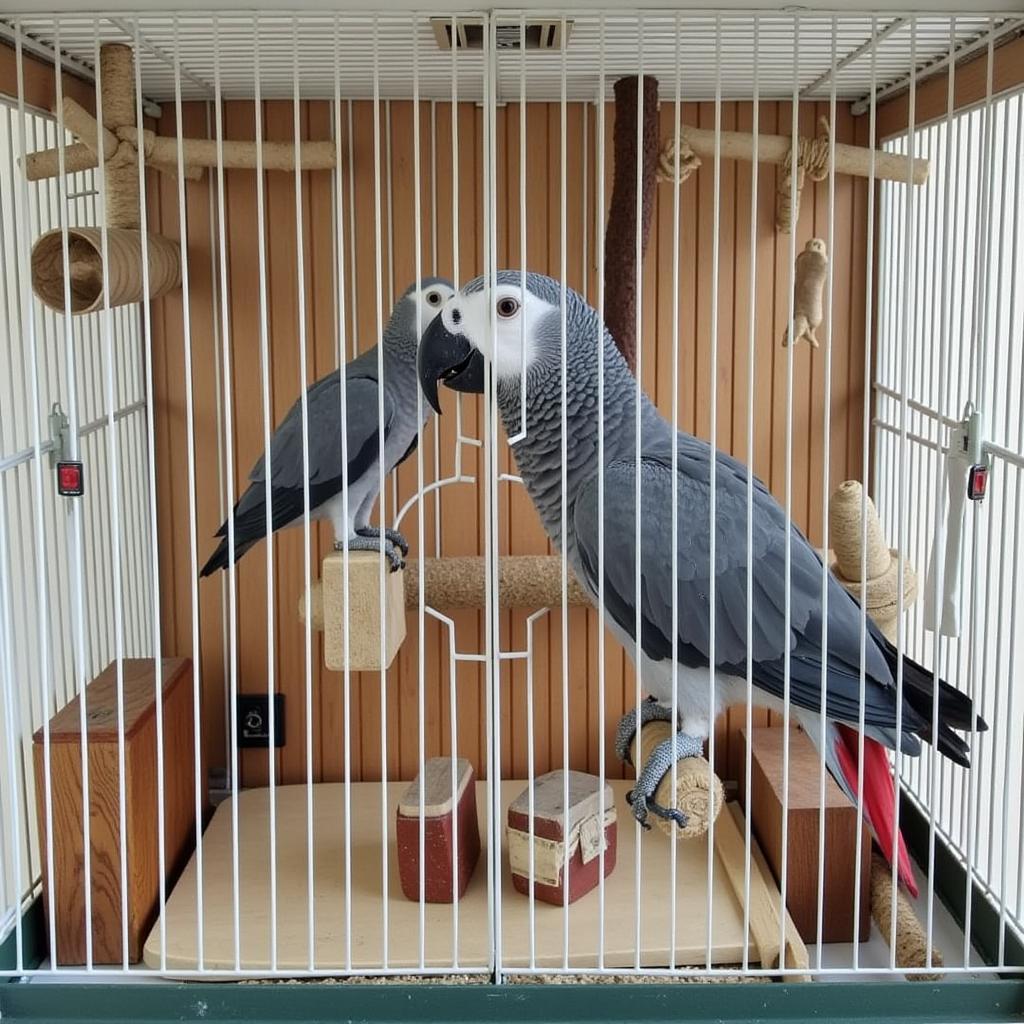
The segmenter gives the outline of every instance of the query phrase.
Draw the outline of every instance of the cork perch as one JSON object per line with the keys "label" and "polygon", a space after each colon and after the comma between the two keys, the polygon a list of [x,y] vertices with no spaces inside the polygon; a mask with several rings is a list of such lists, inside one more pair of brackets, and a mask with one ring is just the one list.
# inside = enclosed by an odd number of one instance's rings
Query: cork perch
{"label": "cork perch", "polygon": [[[348,634],[348,668],[353,671],[378,670],[390,665],[406,635],[405,610],[418,608],[420,561],[411,558],[403,571],[385,573],[384,606],[380,601],[379,555],[373,552],[350,552],[348,578],[349,611]],[[561,560],[558,556],[507,556],[498,561],[499,605],[504,608],[518,607],[533,608],[561,606],[562,583]],[[431,607],[445,610],[485,608],[487,592],[484,559],[478,556],[423,560],[425,603]],[[324,662],[328,669],[340,671],[346,668],[344,552],[332,552],[322,562],[321,580],[311,583],[312,628],[324,632]],[[570,573],[566,597],[570,606],[589,606],[587,594]],[[306,621],[306,602],[304,592],[297,603],[300,621]],[[383,659],[380,630],[384,630]]]}
{"label": "cork perch", "polygon": [[[706,834],[711,820],[716,819],[721,809],[724,797],[721,781],[711,772],[709,763],[702,757],[686,757],[676,763],[676,783],[673,795],[671,770],[664,775],[655,792],[654,800],[662,806],[681,810],[687,817],[687,824],[681,828],[672,821],[652,814],[649,819],[654,825],[671,838],[694,839]],[[630,757],[634,765],[643,765],[654,749],[665,740],[671,739],[675,731],[669,722],[656,720],[647,723],[638,730],[630,744]]]}
{"label": "cork perch", "polygon": [[[918,919],[907,895],[900,889],[894,889],[892,883],[892,869],[878,852],[872,852],[870,886],[872,919],[888,944],[892,929],[892,906],[895,899],[896,909],[895,934],[892,941],[895,946],[895,967],[902,968],[943,967],[944,961],[941,952],[929,946],[926,930]],[[942,978],[942,973],[918,972],[906,974],[907,979],[914,981],[936,981]]]}
{"label": "cork perch", "polygon": [[[860,481],[843,481],[832,495],[829,508],[829,528],[833,551],[831,569],[845,589],[858,601],[863,601],[868,613],[891,643],[896,643],[900,603],[898,599],[898,554],[885,543],[876,509],[870,498],[864,496]],[[940,950],[929,948],[926,932],[906,894],[892,886],[892,870],[878,853],[872,853],[870,879],[871,915],[885,941],[895,944],[895,964],[901,968],[942,967],[943,959]],[[917,597],[916,575],[912,567],[905,563],[902,611],[906,610]],[[862,578],[862,500],[865,506],[867,530],[866,579]],[[906,975],[910,981],[938,981],[940,974],[923,972]],[[893,903],[896,908],[895,934],[891,930]]]}
{"label": "cork perch", "polygon": [[829,531],[832,548],[830,567],[840,583],[866,610],[890,643],[896,643],[899,609],[906,610],[917,598],[917,576],[912,566],[904,561],[902,601],[899,596],[899,556],[897,550],[889,548],[884,539],[876,509],[870,497],[866,497],[867,542],[866,577],[862,579],[861,539],[863,530],[861,517],[863,488],[859,482],[850,480],[842,483],[833,493],[829,506]]}
{"label": "cork perch", "polygon": [[[528,608],[559,607],[561,603],[561,559],[557,556],[504,556],[498,560],[498,601],[501,608]],[[486,603],[486,580],[483,556],[423,559],[425,604],[441,610],[482,609]],[[402,577],[402,608],[413,609],[418,608],[420,560],[410,559],[403,572],[395,575]],[[312,585],[312,625],[315,630],[324,630],[324,588],[322,580]],[[591,603],[582,587],[570,572],[568,583],[567,598],[569,606],[586,606]],[[354,609],[360,602],[353,584],[354,577],[350,571],[349,585]],[[298,610],[300,620],[305,622],[305,595],[299,595]],[[378,579],[375,571],[371,583],[375,602],[378,589]],[[337,608],[330,608],[328,618],[333,621],[341,614]],[[330,557],[343,557],[337,553]],[[359,553],[351,553],[354,559]]]}
{"label": "cork perch", "polygon": [[[133,146],[121,139],[121,133],[136,130],[133,51],[123,44],[105,44],[100,51],[102,125],[74,100],[65,98],[62,109],[65,126],[79,138],[79,143],[64,150],[64,171],[71,172],[103,165],[106,231],[98,227],[76,227],[44,233],[34,244],[31,255],[31,278],[33,290],[42,303],[54,310],[77,315],[136,302],[156,298],[178,287],[181,279],[180,251],[177,243],[148,231],[144,240],[140,228],[140,191],[137,155]],[[60,151],[53,150],[28,156],[25,168],[29,180],[54,176],[60,172]]]}

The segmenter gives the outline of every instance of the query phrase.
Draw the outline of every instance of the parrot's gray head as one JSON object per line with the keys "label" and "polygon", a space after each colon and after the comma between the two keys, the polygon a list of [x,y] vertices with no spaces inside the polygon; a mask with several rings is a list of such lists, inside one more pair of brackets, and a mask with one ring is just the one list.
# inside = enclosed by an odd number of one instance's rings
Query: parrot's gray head
{"label": "parrot's gray head", "polygon": [[[525,377],[529,393],[530,379],[560,373],[562,344],[561,315],[562,288],[558,281],[539,274],[525,273],[519,270],[503,270],[494,276],[478,277],[452,296],[423,334],[418,357],[418,371],[425,398],[439,413],[438,380],[455,391],[482,393],[484,389],[484,364],[489,361],[499,391],[518,391],[519,382]],[[596,337],[596,331],[579,330],[582,319],[596,319],[596,315],[577,293],[565,287],[566,316],[572,340],[568,344],[570,349],[577,349],[581,339]]]}
{"label": "parrot's gray head", "polygon": [[403,293],[396,303],[384,333],[384,347],[405,359],[415,359],[420,336],[437,315],[439,311],[455,293],[454,285],[443,277],[429,277],[410,285]]}

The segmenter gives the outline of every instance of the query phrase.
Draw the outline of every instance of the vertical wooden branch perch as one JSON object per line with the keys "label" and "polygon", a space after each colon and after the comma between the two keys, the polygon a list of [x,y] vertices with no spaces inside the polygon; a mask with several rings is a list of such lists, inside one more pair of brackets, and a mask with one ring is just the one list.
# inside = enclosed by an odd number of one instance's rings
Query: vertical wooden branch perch
{"label": "vertical wooden branch perch", "polygon": [[[650,231],[659,147],[658,80],[644,75],[641,93],[637,75],[619,79],[615,84],[614,175],[609,215],[605,238],[605,318],[607,326],[631,369],[635,369],[636,337],[636,231],[637,188],[641,188],[641,254],[646,251]],[[638,102],[642,104],[642,174],[640,183],[636,182]]]}

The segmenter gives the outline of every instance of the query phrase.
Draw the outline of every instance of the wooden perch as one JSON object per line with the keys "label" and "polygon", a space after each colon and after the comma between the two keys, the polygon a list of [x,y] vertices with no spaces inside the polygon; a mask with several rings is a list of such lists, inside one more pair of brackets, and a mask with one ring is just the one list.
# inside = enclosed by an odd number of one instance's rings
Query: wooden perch
{"label": "wooden perch", "polygon": [[[631,370],[635,369],[636,354],[637,216],[637,188],[641,188],[640,219],[640,250],[642,259],[649,238],[659,150],[658,80],[651,76],[644,76],[642,87],[637,76],[629,76],[615,82],[614,178],[605,237],[605,319],[608,329]],[[637,182],[637,150],[638,104],[640,104],[642,161],[641,180]]]}
{"label": "wooden perch", "polygon": [[[837,142],[834,147],[835,169],[837,173],[863,177],[871,176],[872,149]],[[751,133],[720,131],[720,154],[722,159],[754,160],[754,137]],[[907,156],[876,150],[874,154],[874,178],[904,183],[907,179]],[[758,162],[780,165],[785,164],[791,148],[791,138],[787,136],[759,134],[757,146]],[[682,125],[680,129],[681,138],[697,156],[704,160],[714,160],[716,135],[714,130]],[[922,185],[927,181],[930,171],[930,161],[924,158],[913,158],[911,179],[914,185]]]}
{"label": "wooden perch", "polygon": [[[80,314],[154,298],[180,286],[180,251],[176,242],[149,231],[144,240],[140,228],[140,182],[137,150],[123,133],[135,131],[134,56],[131,48],[122,44],[107,43],[100,49],[100,73],[101,91],[97,108],[102,111],[102,124],[74,99],[66,96],[59,111],[65,127],[76,135],[80,142],[63,148],[63,165],[65,173],[91,169],[103,164],[105,228],[84,226],[46,232],[33,246],[31,260],[32,289],[41,302],[60,313]],[[24,164],[27,177],[33,180],[55,176],[61,172],[61,150],[55,149],[29,155]]]}
{"label": "wooden perch", "polygon": [[[98,167],[96,121],[73,100],[65,100],[64,123],[82,142],[65,147],[65,170],[69,172]],[[143,152],[146,163],[165,173],[176,173],[178,165],[178,141],[176,137],[155,135],[151,130],[141,132]],[[218,166],[217,140],[208,139],[182,139],[181,144],[187,178],[194,180],[202,176],[203,168]],[[299,148],[301,167],[307,170],[333,169],[336,165],[336,147],[333,141],[302,141]],[[257,151],[255,141],[225,140],[221,143],[224,169],[256,169]],[[262,163],[265,171],[295,171],[295,148],[292,142],[262,142]],[[30,154],[24,163],[28,180],[42,180],[59,174],[59,153],[56,148]],[[119,129],[116,135],[104,130],[104,157],[109,160],[123,144],[131,147],[133,162],[137,160],[137,148],[140,134],[137,128],[130,126]],[[76,109],[69,117],[69,103]]]}
{"label": "wooden perch", "polygon": [[[498,601],[501,608],[522,608],[561,607],[561,558],[556,555],[514,555],[501,557],[498,562]],[[487,593],[484,559],[481,555],[443,558],[428,558],[423,561],[425,602],[428,606],[449,611],[459,609],[481,609],[486,607]],[[403,603],[406,610],[418,608],[420,560],[410,559],[403,574]],[[587,595],[570,570],[566,600],[570,606],[590,606]],[[313,628],[322,630],[324,619],[322,585],[315,581],[312,585]],[[377,556],[371,553],[375,572],[371,581],[375,593],[377,586]],[[304,593],[299,599],[299,619],[305,620]]]}

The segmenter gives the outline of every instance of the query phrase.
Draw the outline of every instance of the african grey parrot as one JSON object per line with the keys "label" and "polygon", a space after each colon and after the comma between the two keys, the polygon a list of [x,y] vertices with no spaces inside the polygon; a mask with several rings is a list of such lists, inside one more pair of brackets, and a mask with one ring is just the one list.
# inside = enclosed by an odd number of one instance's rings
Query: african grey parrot
{"label": "african grey parrot", "polygon": [[[642,686],[654,699],[642,703],[639,719],[671,718],[673,675],[673,590],[677,596],[676,685],[681,732],[652,753],[630,797],[634,814],[644,825],[649,811],[685,823],[679,810],[657,806],[652,797],[658,782],[675,757],[700,754],[716,714],[746,700],[746,659],[751,654],[755,704],[779,710],[785,693],[784,655],[790,655],[790,705],[794,716],[817,743],[822,701],[822,564],[817,553],[760,481],[753,479],[752,549],[747,551],[747,467],[725,453],[715,452],[715,708],[710,708],[710,444],[674,429],[643,394],[640,398],[640,457],[641,551],[639,668]],[[491,361],[501,416],[510,437],[520,432],[520,368],[525,360],[527,432],[513,447],[522,479],[554,544],[564,547],[572,570],[597,604],[599,544],[598,423],[604,416],[604,610],[613,633],[636,660],[636,382],[606,329],[580,295],[566,288],[566,503],[563,534],[561,502],[561,286],[550,278],[528,273],[523,291],[521,271],[502,271],[493,290],[486,279],[476,279],[450,299],[422,337],[418,365],[423,393],[438,412],[438,379],[457,391],[483,391],[485,358]],[[854,599],[829,576],[825,763],[849,796],[858,790],[857,732],[860,688],[861,611]],[[868,618],[864,658],[865,814],[887,856],[893,848],[894,789],[886,749],[896,746],[896,651]],[[951,730],[984,729],[966,697],[941,680],[938,689],[938,731],[932,735],[933,675],[903,656],[902,751],[916,755],[924,738],[960,765],[967,765],[968,745]],[[790,633],[785,630],[785,541],[791,540]],[[672,566],[671,515],[673,490],[678,500],[677,565]],[[900,874],[913,892],[915,887],[907,854],[900,838]],[[634,711],[617,745],[624,758],[637,721]],[[747,636],[747,564],[752,570],[752,632]],[[599,358],[604,367],[604,408],[599,408]],[[673,437],[678,447],[673,475]]]}
{"label": "african grey parrot", "polygon": [[[380,478],[379,402],[383,402],[383,458],[385,475],[415,450],[418,429],[432,412],[424,405],[422,423],[417,416],[416,354],[420,331],[427,326],[454,290],[450,282],[440,278],[425,278],[419,286],[411,284],[396,304],[382,336],[383,378],[379,376],[379,351],[376,345],[347,364],[344,370],[347,430],[347,468],[343,461],[341,426],[341,370],[332,372],[314,383],[307,391],[309,502],[311,519],[329,518],[334,528],[336,550],[341,550],[346,536],[349,550],[380,550],[380,531],[367,523],[378,494]],[[304,502],[303,471],[302,404],[297,400],[271,438],[271,494],[273,531],[302,521]],[[236,559],[266,535],[266,521],[264,456],[260,457],[250,473],[250,484],[236,504],[233,515]],[[396,530],[385,531],[384,551],[392,570],[402,567],[408,544]],[[223,539],[200,573],[204,577],[229,564],[227,522],[216,533]],[[344,517],[343,484],[348,477],[348,521]]]}

